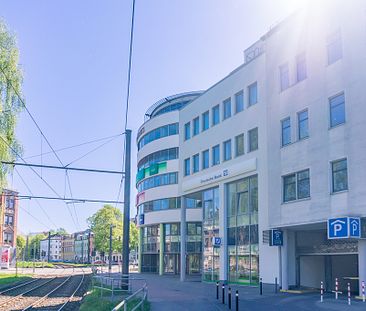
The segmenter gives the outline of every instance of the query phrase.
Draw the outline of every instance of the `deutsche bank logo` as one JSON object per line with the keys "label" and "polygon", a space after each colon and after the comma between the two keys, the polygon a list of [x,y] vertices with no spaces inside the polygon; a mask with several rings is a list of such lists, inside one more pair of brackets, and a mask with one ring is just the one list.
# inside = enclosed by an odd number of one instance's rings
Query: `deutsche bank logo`
{"label": "deutsche bank logo", "polygon": [[328,219],[328,239],[332,239],[353,238],[360,238],[360,232],[361,234],[360,225],[360,218],[356,217],[342,217],[338,218]]}

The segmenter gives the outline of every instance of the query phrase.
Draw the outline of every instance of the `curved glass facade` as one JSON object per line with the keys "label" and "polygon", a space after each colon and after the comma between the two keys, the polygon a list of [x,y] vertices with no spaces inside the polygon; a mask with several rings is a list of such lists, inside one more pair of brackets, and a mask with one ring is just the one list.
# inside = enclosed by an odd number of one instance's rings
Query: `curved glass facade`
{"label": "curved glass facade", "polygon": [[166,125],[155,129],[142,136],[138,142],[138,150],[140,150],[143,146],[161,138],[173,135],[175,135],[179,134],[179,124],[177,123],[171,123],[173,124]]}
{"label": "curved glass facade", "polygon": [[156,211],[171,209],[175,209],[180,208],[181,204],[181,202],[180,197],[176,197],[172,198],[167,198],[150,201],[149,202],[145,202],[138,206],[138,209],[140,214],[149,212]]}
{"label": "curved glass facade", "polygon": [[178,182],[178,175],[177,171],[172,173],[168,173],[150,177],[139,183],[137,187],[138,192],[141,192],[149,189],[166,185],[175,184],[179,183]]}
{"label": "curved glass facade", "polygon": [[154,117],[165,113],[174,111],[179,110],[186,106],[189,102],[190,101],[182,101],[184,102],[180,102],[176,103],[166,106],[163,108],[158,110],[154,113],[152,117]]}
{"label": "curved glass facade", "polygon": [[179,149],[180,148],[176,147],[175,148],[171,148],[157,151],[146,156],[138,162],[138,171],[143,168],[146,168],[154,164],[165,161],[171,160],[178,159],[179,153]]}

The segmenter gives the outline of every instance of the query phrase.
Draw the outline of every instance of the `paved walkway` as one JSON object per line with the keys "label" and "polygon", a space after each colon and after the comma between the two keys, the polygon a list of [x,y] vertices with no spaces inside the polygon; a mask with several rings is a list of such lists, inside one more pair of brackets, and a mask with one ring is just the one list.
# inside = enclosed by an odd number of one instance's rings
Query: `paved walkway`
{"label": "paved walkway", "polygon": [[[221,286],[220,289],[220,301],[216,301],[216,285],[212,283],[203,283],[198,279],[194,279],[184,282],[180,282],[178,277],[174,276],[161,276],[149,274],[141,274],[140,276],[147,280],[149,301],[151,302],[151,311],[181,311],[185,310],[194,311],[205,311],[228,310],[227,300],[225,306],[221,302]],[[356,311],[361,310],[366,311],[366,303],[352,299],[352,305],[348,306],[344,296],[336,301],[333,295],[329,294],[325,295],[324,303],[320,303],[320,298],[319,293],[301,294],[296,294],[274,293],[273,286],[264,286],[263,295],[259,296],[259,291],[257,287],[240,286],[231,286],[234,294],[238,288],[240,298],[239,303],[239,310],[262,311],[298,311],[332,310],[334,311],[347,310]],[[235,310],[233,294],[233,300],[232,310]]]}

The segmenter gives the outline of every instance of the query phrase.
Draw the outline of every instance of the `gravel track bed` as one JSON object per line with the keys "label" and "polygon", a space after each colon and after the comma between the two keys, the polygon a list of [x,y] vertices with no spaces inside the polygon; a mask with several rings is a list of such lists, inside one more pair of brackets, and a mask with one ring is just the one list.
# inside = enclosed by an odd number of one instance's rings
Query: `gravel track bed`
{"label": "gravel track bed", "polygon": [[[54,279],[43,279],[41,284],[45,284],[43,285],[30,291],[30,292],[18,297],[13,297],[13,300],[4,305],[0,307],[0,311],[18,310],[22,310],[44,296],[54,288],[61,284],[67,277],[58,277]],[[21,294],[25,291],[22,286],[22,290],[17,294]],[[37,286],[33,284],[29,284],[31,288]],[[10,298],[17,295],[11,294]],[[46,282],[51,281],[48,283]]]}

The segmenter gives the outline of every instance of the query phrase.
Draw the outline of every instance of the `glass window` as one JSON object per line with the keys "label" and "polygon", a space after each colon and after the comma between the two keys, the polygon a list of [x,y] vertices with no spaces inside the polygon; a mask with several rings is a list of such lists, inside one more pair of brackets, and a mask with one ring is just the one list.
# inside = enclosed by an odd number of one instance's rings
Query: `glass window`
{"label": "glass window", "polygon": [[289,71],[288,64],[287,64],[280,66],[280,79],[281,91],[283,91],[289,88],[290,84],[289,75]]}
{"label": "glass window", "polygon": [[306,61],[306,59],[305,54],[302,54],[298,56],[296,60],[297,80],[297,82],[299,82],[307,78]]}
{"label": "glass window", "polygon": [[223,102],[223,114],[224,114],[223,118],[224,120],[230,117],[231,117],[231,99],[229,98]]}
{"label": "glass window", "polygon": [[177,147],[175,148],[171,148],[162,150],[149,154],[139,161],[138,166],[138,170],[139,172],[142,168],[146,168],[154,164],[165,161],[170,160],[177,159],[178,157],[178,149]]}
{"label": "glass window", "polygon": [[235,137],[235,156],[237,157],[244,154],[244,134],[240,134]]}
{"label": "glass window", "polygon": [[212,163],[213,167],[214,165],[218,165],[220,162],[220,147],[221,146],[217,145],[212,148]]}
{"label": "glass window", "polygon": [[298,139],[300,140],[309,137],[308,122],[308,110],[304,110],[304,111],[298,113]]}
{"label": "glass window", "polygon": [[281,132],[282,146],[283,146],[287,145],[291,143],[291,124],[290,119],[289,117],[281,121]]}
{"label": "glass window", "polygon": [[184,175],[186,176],[190,175],[190,158],[188,158],[184,160]]}
{"label": "glass window", "polygon": [[336,96],[329,99],[330,109],[330,127],[332,127],[345,123],[345,100],[343,92],[342,94]]}
{"label": "glass window", "polygon": [[242,90],[235,95],[235,113],[236,113],[240,112],[244,110],[244,95]]}
{"label": "glass window", "polygon": [[310,197],[310,180],[309,171],[308,169],[297,173],[297,198],[300,199],[306,198]]}
{"label": "glass window", "polygon": [[189,122],[187,123],[186,123],[184,127],[185,139],[186,140],[190,139],[191,135],[191,131],[190,122]]}
{"label": "glass window", "polygon": [[253,105],[257,103],[257,82],[256,82],[252,84],[248,87],[249,98],[248,105],[249,106]]}
{"label": "glass window", "polygon": [[224,149],[224,161],[230,160],[232,158],[231,147],[231,139],[226,141],[225,141],[223,145]]}
{"label": "glass window", "polygon": [[296,200],[296,174],[293,174],[283,177],[283,188],[284,186],[283,193],[283,201],[286,202],[294,200]]}
{"label": "glass window", "polygon": [[329,65],[333,63],[342,58],[342,42],[341,33],[342,32],[338,31],[328,37],[327,42],[327,49],[328,65]]}
{"label": "glass window", "polygon": [[207,169],[209,166],[209,150],[206,150],[202,152],[202,169]]}
{"label": "glass window", "polygon": [[193,154],[193,173],[195,173],[199,171],[199,154],[195,154],[194,156]]}
{"label": "glass window", "polygon": [[143,136],[142,136],[138,142],[138,150],[139,150],[145,145],[153,141],[167,136],[174,135],[178,134],[179,132],[178,125],[179,127],[178,123],[174,123],[161,127],[157,128],[147,133]]}
{"label": "glass window", "polygon": [[301,171],[283,177],[283,201],[286,202],[293,201],[299,199],[310,198],[310,176],[309,169],[305,170]]}
{"label": "glass window", "polygon": [[218,105],[212,108],[212,124],[213,126],[219,123],[220,121],[220,112],[219,105]]}
{"label": "glass window", "polygon": [[195,117],[197,118],[193,119],[193,136],[198,135],[199,133],[199,117]]}
{"label": "glass window", "polygon": [[138,192],[141,192],[151,188],[167,185],[172,184],[176,184],[178,179],[178,175],[177,171],[172,173],[168,173],[155,176],[147,178],[139,183],[138,182],[137,188]]}
{"label": "glass window", "polygon": [[331,163],[332,171],[332,192],[337,192],[341,191],[348,190],[348,182],[347,163],[347,159],[340,159],[342,160],[338,160]]}
{"label": "glass window", "polygon": [[208,129],[209,127],[209,111],[206,111],[206,112],[202,114],[202,131],[204,131]]}
{"label": "glass window", "polygon": [[258,149],[258,128],[254,128],[248,132],[248,140],[249,152],[253,151]]}

